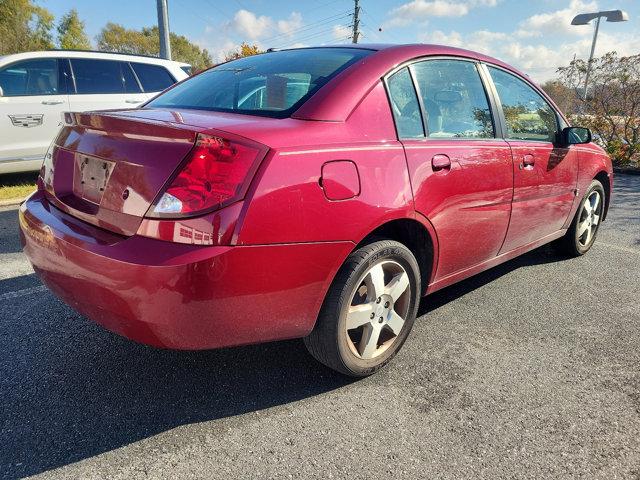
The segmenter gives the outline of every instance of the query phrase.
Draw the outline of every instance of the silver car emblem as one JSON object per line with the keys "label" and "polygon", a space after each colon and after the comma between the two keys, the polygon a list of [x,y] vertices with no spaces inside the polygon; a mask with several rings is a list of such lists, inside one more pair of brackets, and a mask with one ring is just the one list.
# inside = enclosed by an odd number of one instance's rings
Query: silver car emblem
{"label": "silver car emblem", "polygon": [[43,121],[43,114],[23,114],[21,115],[8,115],[11,120],[13,125],[19,127],[24,127],[28,128],[37,126],[42,125]]}

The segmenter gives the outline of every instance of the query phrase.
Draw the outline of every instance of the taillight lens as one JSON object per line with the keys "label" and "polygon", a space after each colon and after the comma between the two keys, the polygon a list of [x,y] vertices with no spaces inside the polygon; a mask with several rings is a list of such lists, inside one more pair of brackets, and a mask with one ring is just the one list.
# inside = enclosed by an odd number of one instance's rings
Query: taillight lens
{"label": "taillight lens", "polygon": [[179,217],[212,211],[242,198],[260,159],[264,153],[260,148],[220,137],[199,134],[193,148],[190,152],[181,170],[169,186],[151,208],[148,216],[157,217]]}

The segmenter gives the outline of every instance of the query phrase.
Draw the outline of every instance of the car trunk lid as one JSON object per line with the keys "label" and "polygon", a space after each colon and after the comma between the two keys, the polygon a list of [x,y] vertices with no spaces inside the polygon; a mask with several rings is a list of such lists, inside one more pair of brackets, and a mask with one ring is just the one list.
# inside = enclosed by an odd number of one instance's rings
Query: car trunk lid
{"label": "car trunk lid", "polygon": [[202,127],[172,123],[151,118],[128,118],[113,112],[90,112],[79,114],[65,114],[65,123],[45,161],[43,178],[47,197],[59,208],[76,217],[107,230],[128,236],[135,234],[145,214],[154,200],[193,146]]}

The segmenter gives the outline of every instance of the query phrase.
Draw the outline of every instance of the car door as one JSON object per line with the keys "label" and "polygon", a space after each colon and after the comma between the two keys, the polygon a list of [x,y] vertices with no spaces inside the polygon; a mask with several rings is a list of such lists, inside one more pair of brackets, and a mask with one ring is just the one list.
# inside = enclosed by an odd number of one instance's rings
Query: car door
{"label": "car door", "polygon": [[31,161],[36,171],[61,124],[61,113],[69,109],[69,101],[67,93],[67,77],[61,68],[59,58],[40,58],[19,61],[0,68],[0,85],[2,92],[0,99],[0,162]]}
{"label": "car door", "polygon": [[167,88],[176,83],[175,78],[171,75],[167,69],[162,66],[136,62],[129,62],[134,71],[144,92],[145,101],[154,97]]}
{"label": "car door", "polygon": [[513,181],[511,152],[507,143],[498,136],[490,107],[491,101],[486,92],[476,62],[459,59],[440,58],[417,62],[394,73],[386,80],[399,137],[404,145],[413,192],[416,212],[427,217],[436,231],[439,247],[439,261],[434,282],[496,257],[507,232],[511,205]]}
{"label": "car door", "polygon": [[501,251],[506,252],[539,240],[555,233],[563,227],[569,215],[575,198],[578,168],[575,148],[558,148],[555,144],[561,125],[559,116],[541,94],[526,81],[498,67],[488,66],[488,71],[493,81],[505,124],[505,137],[511,148],[513,157],[514,194],[511,218],[508,233]]}
{"label": "car door", "polygon": [[72,111],[84,111],[123,108],[134,108],[143,103],[147,99],[132,69],[128,62],[112,60],[80,58],[71,58],[70,62],[75,86],[75,93],[70,96],[70,103]]}

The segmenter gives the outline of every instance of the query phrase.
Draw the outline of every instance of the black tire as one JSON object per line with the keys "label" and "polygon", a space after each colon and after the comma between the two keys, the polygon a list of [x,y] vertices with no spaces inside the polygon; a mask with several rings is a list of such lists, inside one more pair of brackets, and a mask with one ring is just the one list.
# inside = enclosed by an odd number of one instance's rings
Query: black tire
{"label": "black tire", "polygon": [[[330,287],[322,306],[314,329],[303,341],[312,356],[328,367],[348,376],[363,377],[373,374],[391,360],[403,345],[414,323],[419,303],[421,283],[419,267],[415,258],[409,249],[399,242],[388,240],[379,240],[357,249],[348,256]],[[400,265],[409,278],[409,285],[396,304],[389,306],[392,311],[402,302],[402,310],[406,312],[401,329],[386,348],[373,347],[383,352],[373,358],[360,358],[348,333],[346,319],[354,295],[363,295],[361,287],[368,272],[379,264],[394,267]],[[369,300],[369,291],[365,294]]]}
{"label": "black tire", "polygon": [[[606,203],[606,193],[601,182],[594,178],[581,200],[570,227],[562,238],[556,244],[561,252],[567,255],[576,257],[583,255],[589,251],[595,241],[603,216],[604,210]],[[599,219],[592,232],[588,242],[584,242],[584,234],[580,235],[579,226],[585,218],[586,213],[584,209],[585,203],[595,192],[600,195],[596,213]]]}

